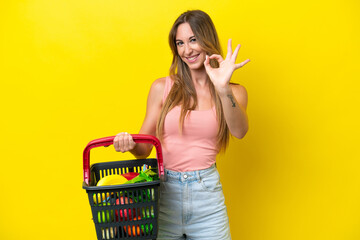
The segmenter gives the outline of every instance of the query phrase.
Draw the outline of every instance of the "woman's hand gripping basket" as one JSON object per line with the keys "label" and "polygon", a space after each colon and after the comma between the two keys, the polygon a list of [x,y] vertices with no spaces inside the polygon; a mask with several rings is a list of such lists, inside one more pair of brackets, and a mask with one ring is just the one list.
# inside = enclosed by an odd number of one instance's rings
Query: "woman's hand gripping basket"
{"label": "woman's hand gripping basket", "polygon": [[[149,135],[133,134],[133,140],[137,143],[149,143],[155,146],[157,154],[157,159],[152,158],[121,161],[100,163],[93,164],[90,169],[90,149],[103,146],[106,147],[113,144],[114,136],[96,139],[88,143],[83,152],[83,164],[84,178],[83,187],[87,192],[98,239],[156,239],[158,230],[158,215],[160,178],[164,177],[164,172],[161,146],[159,140],[155,137]],[[96,186],[97,182],[110,175],[130,175],[127,173],[139,173],[143,174],[144,166],[151,171],[146,171],[155,173],[159,176],[158,180],[149,181],[137,183],[129,183],[114,185],[100,186]]]}

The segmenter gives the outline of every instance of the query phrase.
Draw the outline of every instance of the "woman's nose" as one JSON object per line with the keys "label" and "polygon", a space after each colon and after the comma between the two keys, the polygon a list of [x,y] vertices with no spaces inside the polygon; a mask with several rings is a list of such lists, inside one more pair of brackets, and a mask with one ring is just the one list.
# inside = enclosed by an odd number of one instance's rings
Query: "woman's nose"
{"label": "woman's nose", "polygon": [[185,44],[185,53],[188,57],[192,52],[192,49],[190,45],[189,44]]}

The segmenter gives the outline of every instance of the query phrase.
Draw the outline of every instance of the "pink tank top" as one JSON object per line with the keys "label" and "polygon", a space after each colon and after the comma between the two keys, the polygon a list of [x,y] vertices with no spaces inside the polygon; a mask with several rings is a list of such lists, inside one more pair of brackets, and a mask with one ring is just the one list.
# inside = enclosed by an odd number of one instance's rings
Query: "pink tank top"
{"label": "pink tank top", "polygon": [[[215,107],[208,110],[200,111],[191,111],[190,114],[185,117],[183,129],[181,135],[179,127],[179,120],[181,112],[181,107],[177,106],[168,112],[164,122],[164,133],[162,146],[164,162],[164,167],[167,169],[181,172],[199,170],[208,168],[215,163],[218,150],[216,145],[217,139],[218,125]],[[166,77],[166,81],[163,99],[164,103],[173,84],[173,82],[170,77]]]}

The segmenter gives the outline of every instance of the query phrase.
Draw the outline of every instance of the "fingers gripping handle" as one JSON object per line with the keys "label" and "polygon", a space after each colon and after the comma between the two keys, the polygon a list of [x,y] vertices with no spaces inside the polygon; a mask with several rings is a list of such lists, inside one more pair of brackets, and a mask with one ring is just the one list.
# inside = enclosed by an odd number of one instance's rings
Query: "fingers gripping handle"
{"label": "fingers gripping handle", "polygon": [[[88,143],[84,150],[83,155],[83,164],[84,178],[84,182],[88,185],[89,185],[90,179],[90,150],[93,148],[104,146],[105,147],[112,145],[114,140],[115,136],[109,136],[111,137],[106,137],[93,140]],[[135,143],[149,143],[155,146],[157,155],[158,165],[159,176],[161,177],[164,175],[163,160],[161,146],[160,141],[155,137],[150,135],[136,134],[131,134],[132,137]]]}

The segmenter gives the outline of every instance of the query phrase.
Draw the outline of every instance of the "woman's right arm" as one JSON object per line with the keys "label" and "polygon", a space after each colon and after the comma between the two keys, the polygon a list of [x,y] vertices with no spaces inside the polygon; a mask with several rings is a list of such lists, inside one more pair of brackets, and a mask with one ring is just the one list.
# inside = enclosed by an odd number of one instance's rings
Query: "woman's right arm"
{"label": "woman's right arm", "polygon": [[[156,127],[157,121],[161,111],[162,105],[162,100],[164,92],[165,86],[165,78],[161,78],[154,81],[150,89],[147,101],[146,115],[139,133],[144,134],[155,136],[156,134]],[[137,158],[144,158],[148,157],[151,152],[153,146],[151,144],[141,143],[136,144],[133,140],[130,134],[126,133],[118,133],[114,139],[114,143],[113,144],[116,151],[120,152],[124,152],[129,151]]]}

